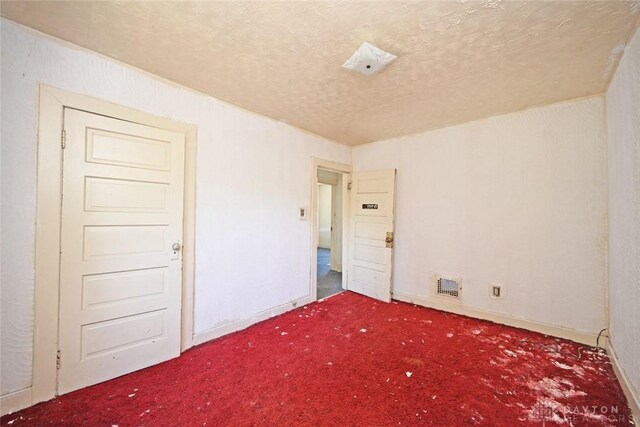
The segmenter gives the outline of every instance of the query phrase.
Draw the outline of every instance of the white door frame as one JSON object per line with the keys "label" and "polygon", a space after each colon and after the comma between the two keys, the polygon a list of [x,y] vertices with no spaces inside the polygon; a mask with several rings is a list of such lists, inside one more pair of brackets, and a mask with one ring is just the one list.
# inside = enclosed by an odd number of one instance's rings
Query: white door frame
{"label": "white door frame", "polygon": [[352,169],[351,165],[316,158],[312,158],[311,200],[310,213],[309,217],[312,223],[311,232],[311,260],[310,295],[313,301],[317,301],[317,264],[318,226],[318,210],[317,206],[318,202],[318,169],[322,169],[332,171],[343,175],[342,185],[343,187],[343,214],[342,219],[343,223],[342,234],[342,239],[343,243],[342,248],[342,287],[347,290],[347,274],[348,252],[347,248],[348,228],[348,224],[346,220],[348,218],[349,200],[348,185],[349,179]]}
{"label": "white door frame", "polygon": [[195,173],[196,125],[181,123],[86,96],[40,85],[39,97],[36,226],[35,257],[35,311],[33,349],[33,367],[30,405],[55,397],[57,380],[56,357],[58,346],[60,249],[62,168],[62,153],[61,140],[63,125],[63,110],[67,107],[154,127],[180,132],[185,135],[185,162],[183,244],[181,352],[193,346],[193,335],[195,219]]}

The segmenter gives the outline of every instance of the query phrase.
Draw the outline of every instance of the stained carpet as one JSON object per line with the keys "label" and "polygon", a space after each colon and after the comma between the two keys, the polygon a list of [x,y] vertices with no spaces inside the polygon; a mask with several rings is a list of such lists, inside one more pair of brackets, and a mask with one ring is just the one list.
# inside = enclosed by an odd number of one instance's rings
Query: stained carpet
{"label": "stained carpet", "polygon": [[381,426],[414,425],[456,426],[474,425],[497,426],[538,425],[630,425],[629,410],[606,355],[586,346],[526,331],[402,303],[384,304],[346,291],[323,302],[311,304],[239,332],[189,350],[177,359],[97,385],[80,390],[2,418],[1,425],[184,426],[208,425],[213,426]]}

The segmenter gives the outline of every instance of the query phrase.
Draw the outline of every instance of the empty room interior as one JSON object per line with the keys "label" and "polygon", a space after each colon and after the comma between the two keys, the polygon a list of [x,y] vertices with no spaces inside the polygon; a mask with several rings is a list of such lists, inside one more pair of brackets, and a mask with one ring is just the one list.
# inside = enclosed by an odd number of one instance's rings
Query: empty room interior
{"label": "empty room interior", "polygon": [[481,0],[451,1],[237,1],[1,1],[1,224],[0,425],[398,426],[637,425],[640,411],[640,1]]}

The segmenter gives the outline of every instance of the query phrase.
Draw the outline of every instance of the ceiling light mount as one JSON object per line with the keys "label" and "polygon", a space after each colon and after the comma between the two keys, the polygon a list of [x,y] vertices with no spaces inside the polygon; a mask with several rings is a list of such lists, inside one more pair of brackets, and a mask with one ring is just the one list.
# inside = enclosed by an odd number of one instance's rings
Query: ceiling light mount
{"label": "ceiling light mount", "polygon": [[364,42],[356,51],[341,67],[352,70],[368,76],[371,76],[380,72],[389,64],[395,60],[397,56],[376,47],[366,42]]}

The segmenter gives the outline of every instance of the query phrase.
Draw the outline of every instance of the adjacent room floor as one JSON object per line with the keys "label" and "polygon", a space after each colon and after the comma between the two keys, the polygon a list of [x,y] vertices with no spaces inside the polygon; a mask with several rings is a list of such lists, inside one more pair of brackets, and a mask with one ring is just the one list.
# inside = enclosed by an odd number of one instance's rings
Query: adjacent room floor
{"label": "adjacent room floor", "polygon": [[589,347],[527,331],[403,303],[384,304],[348,291],[329,299],[306,306],[187,351],[177,359],[91,387],[76,391],[1,419],[1,425],[90,425],[94,426],[181,425],[241,426],[256,425],[361,425],[365,426],[422,425],[455,426],[464,425],[512,426],[525,424],[536,425],[629,425],[629,410],[606,354]]}
{"label": "adjacent room floor", "polygon": [[317,293],[317,298],[320,300],[343,291],[342,286],[342,273],[334,271],[330,269],[331,261],[331,251],[328,249],[318,248],[317,259],[317,284],[318,288]]}

